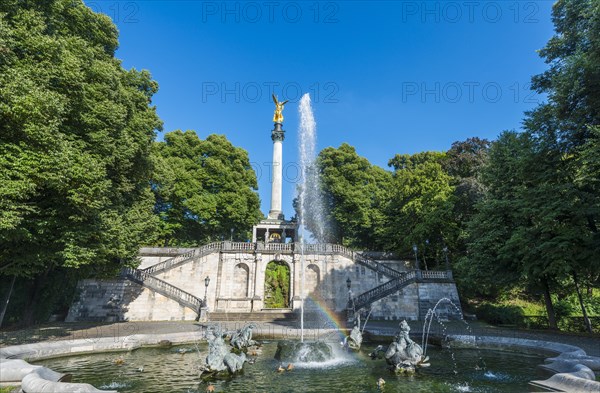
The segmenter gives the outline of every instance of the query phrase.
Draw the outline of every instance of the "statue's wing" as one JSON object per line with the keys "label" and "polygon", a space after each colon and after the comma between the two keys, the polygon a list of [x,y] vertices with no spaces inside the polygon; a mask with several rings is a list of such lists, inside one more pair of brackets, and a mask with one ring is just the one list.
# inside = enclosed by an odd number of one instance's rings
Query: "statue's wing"
{"label": "statue's wing", "polygon": [[275,104],[278,104],[278,102],[277,98],[273,92],[272,94],[272,98]]}
{"label": "statue's wing", "polygon": [[285,100],[282,104],[281,102],[281,105],[284,105],[289,102],[289,100]]}

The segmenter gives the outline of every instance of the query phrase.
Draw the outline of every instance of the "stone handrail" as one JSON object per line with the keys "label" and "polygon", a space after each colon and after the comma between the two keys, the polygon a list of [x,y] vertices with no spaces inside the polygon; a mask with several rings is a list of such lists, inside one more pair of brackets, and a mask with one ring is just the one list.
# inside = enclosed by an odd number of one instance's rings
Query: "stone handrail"
{"label": "stone handrail", "polygon": [[[205,256],[216,251],[222,250],[225,242],[215,242],[193,249],[193,250],[179,255],[173,258],[168,259],[164,261],[144,269],[139,269],[142,271],[149,274],[154,274],[168,270],[176,266],[186,262],[192,259]],[[243,244],[250,244],[248,243],[240,243]]]}
{"label": "stone handrail", "polygon": [[353,261],[362,265],[372,270],[392,278],[398,278],[404,275],[405,273],[396,270],[378,262],[360,252],[354,251],[344,246],[336,244],[317,244],[315,245],[305,245],[308,246],[314,246],[322,252],[327,252],[341,255],[353,260]]}
{"label": "stone handrail", "polygon": [[230,250],[249,251],[253,251],[257,248],[256,247],[255,243],[241,242],[223,242],[223,247],[222,245],[223,250]]}
{"label": "stone handrail", "polygon": [[176,301],[182,305],[191,308],[194,312],[199,312],[200,308],[203,304],[203,300],[166,282],[155,277],[149,273],[138,269],[126,268],[124,270],[124,275],[129,279],[156,291],[171,299]]}
{"label": "stone handrail", "polygon": [[263,250],[268,251],[282,251],[293,252],[295,247],[294,248],[294,244],[288,243],[265,243],[264,246]]}
{"label": "stone handrail", "polygon": [[415,282],[446,282],[452,280],[452,276],[450,271],[431,271],[413,270],[376,287],[361,294],[352,299],[352,304],[356,310],[367,306],[395,292],[400,289],[405,287]]}
{"label": "stone handrail", "polygon": [[396,270],[378,262],[371,258],[359,252],[354,251],[344,246],[337,244],[331,244],[327,243],[323,244],[304,244],[296,243],[296,250],[301,251],[303,250],[306,253],[314,252],[319,253],[326,253],[342,255],[372,270],[392,278],[398,278],[404,275],[405,273]]}
{"label": "stone handrail", "polygon": [[352,299],[352,304],[356,310],[363,308],[391,294],[401,288],[410,284],[416,280],[417,276],[415,270],[410,272],[406,273],[401,277],[393,279],[361,294]]}
{"label": "stone handrail", "polygon": [[261,242],[257,243],[224,241],[210,243],[161,262],[147,268],[140,270],[146,273],[155,275],[180,265],[192,259],[202,257],[214,252],[222,251],[227,252],[237,252],[244,251],[251,252],[258,251],[290,253],[297,252],[301,253],[336,254],[346,257],[372,270],[391,278],[399,278],[405,274],[378,262],[362,253],[353,251],[342,245],[326,243],[320,244],[284,243],[265,243]]}
{"label": "stone handrail", "polygon": [[385,265],[378,262],[358,252],[354,252],[353,255],[354,256],[353,260],[356,262],[366,266],[367,267],[386,276],[393,278],[399,278],[406,274],[406,273],[398,271]]}
{"label": "stone handrail", "polygon": [[451,280],[450,272],[446,271],[420,271],[423,280],[427,281],[428,280]]}

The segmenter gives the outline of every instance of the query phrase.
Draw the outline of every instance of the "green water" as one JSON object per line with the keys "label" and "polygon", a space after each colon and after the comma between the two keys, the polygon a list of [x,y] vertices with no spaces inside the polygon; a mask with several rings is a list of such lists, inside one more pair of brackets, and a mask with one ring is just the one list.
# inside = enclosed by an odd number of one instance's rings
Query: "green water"
{"label": "green water", "polygon": [[[376,382],[381,376],[386,382],[383,392],[529,392],[528,381],[535,378],[536,365],[543,363],[543,358],[508,352],[465,350],[454,350],[454,362],[451,350],[428,347],[431,368],[422,369],[414,376],[397,376],[387,371],[384,360],[371,360],[367,355],[376,345],[364,344],[362,352],[341,358],[329,366],[304,368],[297,364],[294,370],[281,373],[275,371],[279,364],[273,358],[276,348],[276,342],[267,342],[254,364],[245,364],[243,373],[228,381],[215,382],[215,392],[320,392],[378,392]],[[146,348],[127,353],[108,353],[53,359],[37,362],[58,371],[73,373],[73,382],[88,382],[99,388],[110,389],[134,393],[171,392],[205,392],[207,386],[198,379],[197,366],[206,355],[206,344],[198,346],[191,345],[168,349]],[[485,369],[477,370],[476,365],[481,363],[480,357],[485,362]],[[125,361],[121,366],[114,362],[120,357]],[[182,354],[177,351],[182,348],[189,351]]]}

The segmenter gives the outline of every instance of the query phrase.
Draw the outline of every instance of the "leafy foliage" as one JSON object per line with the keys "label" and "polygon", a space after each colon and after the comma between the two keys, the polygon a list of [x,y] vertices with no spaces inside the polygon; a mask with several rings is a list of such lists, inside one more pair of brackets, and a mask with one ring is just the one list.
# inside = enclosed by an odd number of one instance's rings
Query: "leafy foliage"
{"label": "leafy foliage", "polygon": [[561,292],[568,286],[577,293],[582,313],[586,315],[580,283],[589,288],[598,283],[600,252],[600,239],[598,234],[599,198],[597,179],[600,174],[598,163],[598,140],[597,129],[600,122],[599,56],[600,52],[600,6],[598,2],[580,0],[575,1],[559,1],[554,5],[553,18],[557,33],[539,53],[549,65],[549,69],[532,80],[533,87],[540,93],[547,93],[548,101],[527,114],[524,134],[504,133],[491,147],[488,163],[484,167],[482,179],[485,189],[485,197],[476,204],[477,212],[470,223],[469,259],[461,262],[460,267],[466,281],[477,282],[478,292],[520,285],[542,287],[551,327],[556,327],[555,310],[550,291]]}
{"label": "leafy foliage", "polygon": [[267,266],[265,273],[265,308],[288,308],[290,305],[290,270],[287,264],[281,261],[271,261]]}
{"label": "leafy foliage", "polygon": [[155,142],[153,153],[156,167],[152,184],[156,199],[155,211],[160,216],[160,243],[166,245],[197,245],[213,240],[228,238],[233,234],[237,240],[246,240],[249,235],[249,230],[262,216],[259,209],[259,199],[256,193],[257,181],[246,151],[231,144],[223,135],[209,135],[205,140],[201,140],[194,131],[175,131],[165,135],[164,142]]}
{"label": "leafy foliage", "polygon": [[[447,246],[452,248],[457,246],[459,234],[455,211],[456,198],[455,191],[456,178],[450,175],[446,168],[451,161],[444,152],[424,152],[411,155],[397,155],[388,162],[394,169],[393,173],[371,164],[364,158],[359,156],[354,148],[346,143],[337,148],[325,148],[318,156],[317,163],[325,209],[325,237],[319,241],[342,243],[351,247],[366,249],[384,249],[397,252],[403,255],[412,255],[412,244],[417,244],[424,259],[432,258],[440,262],[443,258],[442,249]],[[309,230],[318,226],[317,217],[305,217]],[[483,155],[487,142],[474,139],[472,145],[483,144],[482,148],[475,153]],[[474,169],[476,164],[470,164]]]}
{"label": "leafy foliage", "polygon": [[478,318],[492,324],[507,324],[514,325],[523,323],[523,314],[521,309],[517,306],[505,305],[497,305],[489,303],[484,303],[477,308],[476,314]]}
{"label": "leafy foliage", "polygon": [[391,249],[403,255],[410,255],[412,251],[412,244],[416,245],[422,250],[430,249],[441,250],[448,244],[453,245],[456,241],[456,224],[453,218],[453,209],[454,205],[452,179],[443,169],[442,164],[446,154],[435,152],[425,152],[412,155],[396,155],[388,164],[395,169],[393,177],[393,189],[389,205],[387,207],[387,216],[386,235],[387,243]]}
{"label": "leafy foliage", "polygon": [[161,123],[150,102],[158,87],[146,71],[124,70],[114,55],[117,45],[117,30],[108,17],[94,13],[80,1],[56,0],[37,2],[7,1],[0,6],[0,272],[30,277],[57,266],[72,267],[92,266],[98,272],[112,272],[121,263],[134,263],[140,242],[150,236],[155,222],[152,212],[153,199],[148,182],[152,168],[149,155],[152,142]]}
{"label": "leafy foliage", "polygon": [[[379,248],[382,243],[382,235],[385,216],[384,209],[387,201],[391,178],[391,174],[381,168],[370,164],[367,159],[360,157],[352,146],[345,143],[338,148],[327,148],[321,151],[317,159],[317,164],[320,177],[323,204],[325,213],[325,229],[323,238],[318,241],[341,243],[349,246],[374,249]],[[308,229],[315,233],[318,226],[318,217],[306,217],[305,221]],[[299,209],[296,201],[295,208]]]}

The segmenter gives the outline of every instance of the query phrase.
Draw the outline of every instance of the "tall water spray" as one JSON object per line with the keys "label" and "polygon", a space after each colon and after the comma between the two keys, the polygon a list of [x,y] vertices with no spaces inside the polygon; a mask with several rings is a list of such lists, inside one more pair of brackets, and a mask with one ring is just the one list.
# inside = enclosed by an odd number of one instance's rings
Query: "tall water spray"
{"label": "tall water spray", "polygon": [[323,206],[321,202],[318,174],[316,167],[316,124],[311,105],[310,95],[307,93],[301,97],[299,108],[299,115],[300,119],[298,141],[301,177],[298,191],[299,193],[298,197],[299,209],[298,214],[301,249],[301,338],[303,342],[304,334],[305,266],[304,265],[304,245],[306,242],[306,226],[307,220],[311,220],[311,227],[312,237],[321,240],[323,237],[324,230],[323,223]]}

